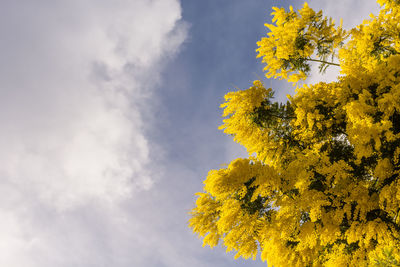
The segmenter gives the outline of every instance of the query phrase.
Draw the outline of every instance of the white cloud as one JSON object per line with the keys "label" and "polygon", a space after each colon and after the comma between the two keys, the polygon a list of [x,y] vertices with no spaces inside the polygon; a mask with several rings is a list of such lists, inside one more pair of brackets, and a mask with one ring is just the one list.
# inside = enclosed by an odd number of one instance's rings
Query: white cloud
{"label": "white cloud", "polygon": [[[20,1],[2,1],[0,13],[0,33],[2,37],[0,44],[0,103],[1,107],[0,120],[0,226],[0,265],[14,267],[24,266],[127,266],[122,258],[117,265],[112,264],[117,253],[111,252],[107,255],[107,249],[116,249],[116,244],[107,244],[125,236],[124,213],[116,203],[151,187],[157,170],[151,167],[153,149],[146,135],[147,122],[142,114],[150,110],[154,87],[159,84],[161,70],[168,60],[177,52],[186,35],[187,26],[181,20],[180,3],[176,0],[127,0]],[[119,226],[124,230],[116,231],[116,238],[108,236]],[[135,231],[131,222],[128,227]]]}
{"label": "white cloud", "polygon": [[119,1],[77,1],[49,2],[39,5],[28,1],[24,3],[9,1],[2,13],[3,21],[1,31],[7,42],[2,42],[1,49],[7,60],[0,62],[0,68],[3,74],[0,79],[2,112],[0,119],[2,126],[0,159],[2,163],[0,170],[2,176],[14,183],[28,184],[44,198],[62,206],[73,205],[86,197],[116,197],[126,194],[127,188],[147,188],[152,183],[145,166],[150,162],[149,147],[143,131],[144,125],[140,112],[140,105],[151,96],[151,88],[157,82],[162,60],[175,52],[184,38],[184,27],[178,24],[180,17],[179,3],[175,1]]}
{"label": "white cloud", "polygon": [[311,8],[317,11],[322,10],[325,15],[334,19],[337,24],[339,23],[341,18],[343,19],[343,28],[349,29],[361,23],[364,19],[368,19],[371,13],[377,14],[379,10],[379,6],[376,1],[372,0],[339,0],[331,1],[327,0],[323,1],[319,0],[311,0],[307,1]]}

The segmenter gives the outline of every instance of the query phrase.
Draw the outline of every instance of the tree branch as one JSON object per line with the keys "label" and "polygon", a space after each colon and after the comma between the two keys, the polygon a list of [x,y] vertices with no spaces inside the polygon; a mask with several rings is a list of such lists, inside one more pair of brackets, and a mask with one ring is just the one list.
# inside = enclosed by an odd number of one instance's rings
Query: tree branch
{"label": "tree branch", "polygon": [[306,60],[310,61],[317,62],[330,65],[339,66],[341,65],[336,63],[335,63],[322,60],[315,59],[309,58]]}

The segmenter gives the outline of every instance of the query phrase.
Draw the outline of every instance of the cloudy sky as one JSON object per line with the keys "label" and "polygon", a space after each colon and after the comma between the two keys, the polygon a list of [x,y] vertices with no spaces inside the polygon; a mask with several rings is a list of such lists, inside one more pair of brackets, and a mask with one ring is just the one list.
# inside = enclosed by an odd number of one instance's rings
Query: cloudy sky
{"label": "cloudy sky", "polygon": [[[267,266],[260,261],[233,260],[233,254],[226,254],[222,248],[210,249],[187,228],[188,212],[194,205],[194,193],[202,190],[202,183],[208,171],[245,154],[244,150],[217,129],[221,122],[221,111],[218,107],[224,94],[237,88],[247,88],[253,80],[263,76],[262,66],[255,56],[256,42],[267,32],[263,24],[270,21],[271,6],[300,6],[300,1],[242,0],[61,0],[0,0],[0,266],[19,267],[67,267],[113,266],[117,267],[242,266]],[[379,8],[374,1],[350,0],[321,1],[313,0],[310,5],[338,19],[342,17],[347,28],[356,24]],[[266,85],[275,89],[277,100],[285,100],[285,95],[294,91],[290,84],[264,79]],[[323,78],[314,73],[312,81],[335,78],[334,72]]]}

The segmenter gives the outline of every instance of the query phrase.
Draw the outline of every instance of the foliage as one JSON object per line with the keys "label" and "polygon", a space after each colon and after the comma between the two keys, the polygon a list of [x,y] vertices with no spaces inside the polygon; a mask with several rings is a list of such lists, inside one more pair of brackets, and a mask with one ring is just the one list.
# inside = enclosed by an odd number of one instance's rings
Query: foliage
{"label": "foliage", "polygon": [[380,251],[380,254],[376,255],[376,257],[373,262],[374,266],[385,267],[396,266],[400,266],[400,258],[398,254],[397,257],[394,255],[393,254],[393,248],[389,249],[384,249]]}
{"label": "foliage", "polygon": [[273,92],[256,80],[249,89],[230,93],[225,96],[223,130],[246,148],[249,154],[247,159],[237,158],[225,168],[210,171],[205,182],[204,192],[198,194],[195,208],[191,212],[190,227],[204,239],[204,245],[216,246],[221,240],[228,251],[233,250],[237,251],[236,257],[253,258],[260,252],[262,259],[272,266],[364,266],[368,265],[385,266],[399,264],[400,260],[400,75],[400,2],[393,0],[380,0],[381,10],[378,16],[373,16],[357,27],[347,32],[319,12],[315,12],[306,5],[297,12],[274,8],[274,25],[266,24],[270,31],[259,43],[259,55],[266,64],[267,77],[281,78],[294,82],[307,77],[310,61],[321,62],[321,70],[330,65],[340,64],[341,74],[335,82],[304,85],[298,88],[295,95],[289,97],[288,104],[272,103]]}
{"label": "foliage", "polygon": [[[259,47],[257,51],[259,52],[258,57],[262,57],[262,62],[267,64],[264,70],[267,71],[266,77],[286,79],[291,82],[296,82],[300,79],[305,80],[310,69],[309,61],[316,61],[322,63],[319,70],[323,71],[327,67],[329,60],[335,58],[335,49],[343,45],[343,41],[347,35],[341,26],[335,28],[335,23],[330,19],[323,17],[322,11],[316,12],[305,3],[303,8],[297,13],[290,6],[290,11],[286,12],[283,8],[279,8],[273,7],[272,15],[274,16],[272,20],[276,24],[265,24],[270,30],[267,37],[262,38],[258,43]],[[312,58],[314,54],[318,59]],[[338,64],[330,62],[330,64]]]}

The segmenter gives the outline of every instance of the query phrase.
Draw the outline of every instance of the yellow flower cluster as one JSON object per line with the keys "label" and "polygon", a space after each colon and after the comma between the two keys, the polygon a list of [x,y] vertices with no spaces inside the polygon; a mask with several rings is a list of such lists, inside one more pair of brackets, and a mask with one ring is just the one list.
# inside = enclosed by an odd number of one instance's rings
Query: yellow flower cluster
{"label": "yellow flower cluster", "polygon": [[[273,8],[274,12],[272,12],[274,24],[264,24],[270,31],[267,35],[258,42],[258,57],[262,57],[262,62],[266,64],[265,71],[268,78],[274,77],[275,78],[286,79],[290,82],[296,83],[300,79],[305,80],[310,67],[307,61],[316,61],[324,63],[327,58],[334,56],[336,48],[340,47],[346,36],[345,32],[341,26],[336,27],[333,21],[322,16],[322,12],[315,12],[305,3],[302,9],[296,12],[292,8],[287,12],[282,8]],[[314,59],[310,58],[315,54],[320,59]]]}
{"label": "yellow flower cluster", "polygon": [[[290,97],[287,105],[271,104],[272,90],[266,89],[260,81],[256,81],[249,89],[228,93],[225,97],[222,130],[248,149],[249,159],[236,159],[225,168],[210,171],[204,183],[204,192],[198,194],[195,208],[191,212],[190,227],[204,239],[204,245],[216,246],[220,241],[228,249],[237,251],[236,257],[253,258],[260,252],[261,258],[272,266],[381,266],[400,265],[400,40],[400,2],[393,0],[379,0],[382,8],[378,16],[374,16],[350,32],[348,44],[340,45],[345,35],[341,28],[335,28],[333,22],[323,17],[321,12],[315,12],[306,5],[297,13],[291,9],[287,12],[283,9],[274,8],[274,25],[268,25],[271,31],[259,44],[259,52],[266,64],[267,77],[284,78],[293,81],[305,75],[293,65],[281,65],[288,60],[299,59],[310,59],[322,38],[332,40],[330,48],[340,48],[338,56],[342,74],[336,82],[307,85],[297,89],[296,94]],[[308,40],[303,47],[295,46],[300,35]]]}

